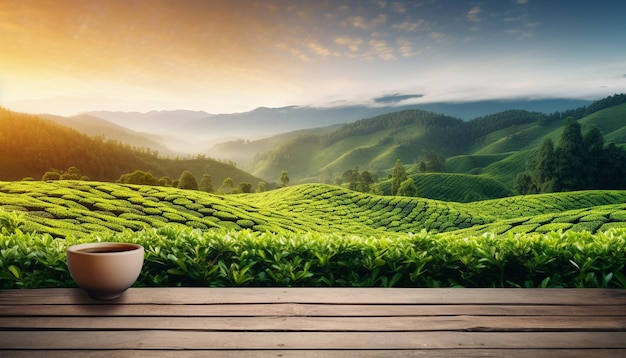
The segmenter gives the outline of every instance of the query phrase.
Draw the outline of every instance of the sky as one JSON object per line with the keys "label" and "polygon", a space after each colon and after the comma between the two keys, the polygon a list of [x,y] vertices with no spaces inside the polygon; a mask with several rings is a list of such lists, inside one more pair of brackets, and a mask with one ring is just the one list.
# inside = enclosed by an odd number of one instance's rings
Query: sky
{"label": "sky", "polygon": [[23,112],[71,115],[90,110],[138,111],[185,109],[219,113],[245,112],[261,106],[278,107],[291,105],[330,106],[354,104],[381,105],[495,99],[546,98],[596,99],[626,91],[626,0],[481,0],[353,1],[331,0],[179,0],[1,0],[0,5],[0,106]]}

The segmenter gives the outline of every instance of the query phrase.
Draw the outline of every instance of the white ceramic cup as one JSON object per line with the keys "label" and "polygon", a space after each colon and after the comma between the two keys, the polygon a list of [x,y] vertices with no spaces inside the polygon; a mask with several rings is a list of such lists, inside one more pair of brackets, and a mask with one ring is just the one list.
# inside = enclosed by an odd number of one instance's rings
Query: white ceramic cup
{"label": "white ceramic cup", "polygon": [[121,296],[136,280],[140,274],[144,258],[144,249],[141,245],[128,243],[102,242],[100,243],[89,243],[70,246],[67,250],[67,264],[71,275],[75,282],[92,298],[102,300],[112,300]]}

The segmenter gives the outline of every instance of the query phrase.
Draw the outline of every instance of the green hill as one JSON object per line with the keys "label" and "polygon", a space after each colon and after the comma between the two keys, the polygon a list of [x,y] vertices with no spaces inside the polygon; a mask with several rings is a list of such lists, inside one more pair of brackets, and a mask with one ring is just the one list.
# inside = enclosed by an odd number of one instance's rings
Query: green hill
{"label": "green hill", "polygon": [[458,232],[464,235],[491,232],[502,234],[509,232],[539,232],[562,229],[595,231],[626,226],[626,191],[595,191],[523,196],[468,203],[448,202],[419,198],[380,196],[356,192],[336,186],[320,184],[304,184],[256,194],[242,194],[222,196],[198,191],[172,188],[79,181],[61,181],[49,182],[22,181],[18,182],[0,182],[0,209],[23,214],[26,223],[22,230],[29,232],[48,233],[56,237],[79,236],[102,232],[118,232],[168,226],[192,227],[204,230],[221,227],[226,229],[302,233],[310,232],[373,235],[427,231],[432,232]]}
{"label": "green hill", "polygon": [[[456,202],[470,202],[514,195],[513,191],[501,183],[484,175],[457,174],[449,173],[422,173],[408,175],[414,182],[417,188],[419,197],[437,200]],[[391,180],[386,180],[377,185],[385,195],[390,195],[391,189]]]}
{"label": "green hill", "polygon": [[0,164],[0,180],[19,180],[27,177],[40,179],[44,173],[52,169],[64,170],[72,166],[76,167],[89,179],[115,182],[122,174],[131,173],[136,170],[149,171],[156,177],[167,176],[177,180],[183,171],[190,170],[199,180],[203,174],[210,174],[217,188],[225,178],[230,177],[235,183],[246,182],[255,186],[261,179],[232,166],[209,158],[199,157],[192,159],[170,159],[160,157],[157,152],[149,149],[133,147],[114,140],[106,140],[98,136],[88,136],[68,127],[63,126],[50,120],[35,116],[8,111],[0,107]]}
{"label": "green hill", "polygon": [[[247,170],[262,177],[276,174],[282,170],[288,170],[292,183],[317,182],[330,182],[347,170],[357,168],[375,173],[381,178],[386,175],[397,159],[407,164],[420,162],[425,151],[433,151],[447,158],[446,171],[459,174],[482,174],[481,180],[487,179],[500,183],[496,186],[506,189],[493,191],[492,195],[511,195],[515,176],[526,169],[533,160],[538,146],[545,138],[550,138],[556,143],[559,139],[564,119],[571,116],[579,120],[584,131],[591,125],[598,126],[607,143],[626,144],[626,94],[608,97],[587,106],[559,113],[548,114],[518,110],[510,110],[466,121],[434,113],[417,110],[406,110],[360,120],[324,133],[302,132],[297,136],[281,142],[270,151],[257,155]],[[460,196],[428,196],[445,191],[426,187],[424,182],[419,195],[430,198],[458,201],[467,201],[470,197],[463,192],[471,192],[472,188],[454,187]]]}

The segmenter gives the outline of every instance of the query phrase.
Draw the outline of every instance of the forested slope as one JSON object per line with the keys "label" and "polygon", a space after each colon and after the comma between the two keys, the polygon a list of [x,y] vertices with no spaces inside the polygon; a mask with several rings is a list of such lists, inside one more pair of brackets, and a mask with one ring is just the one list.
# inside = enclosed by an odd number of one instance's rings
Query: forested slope
{"label": "forested slope", "polygon": [[[248,182],[255,186],[261,180],[228,164],[207,158],[181,159],[171,159],[161,158],[157,152],[146,148],[138,148],[112,140],[107,140],[97,136],[92,137],[46,119],[35,116],[9,111],[0,107],[0,164],[0,180],[19,180],[29,177],[39,180],[48,170],[57,169],[63,171],[71,167],[76,167],[90,180],[116,181],[121,175],[139,170],[152,172],[156,177],[167,176],[177,180],[184,170],[189,170],[199,178],[204,174],[211,174],[217,186],[228,176],[236,182]],[[278,177],[280,172],[273,176]]]}
{"label": "forested slope", "polygon": [[397,159],[408,165],[419,162],[427,152],[432,151],[447,158],[451,162],[446,171],[467,174],[483,174],[487,179],[496,180],[512,191],[516,174],[525,170],[540,143],[547,138],[558,140],[565,119],[570,117],[579,120],[584,130],[593,125],[597,126],[607,141],[620,145],[626,144],[626,94],[611,96],[580,108],[548,114],[513,109],[467,121],[435,113],[418,110],[406,110],[363,119],[343,126],[327,133],[302,133],[279,144],[271,151],[258,154],[246,169],[260,176],[287,169],[293,182],[324,182],[341,176],[344,171],[357,168],[376,173],[381,178],[387,175]]}

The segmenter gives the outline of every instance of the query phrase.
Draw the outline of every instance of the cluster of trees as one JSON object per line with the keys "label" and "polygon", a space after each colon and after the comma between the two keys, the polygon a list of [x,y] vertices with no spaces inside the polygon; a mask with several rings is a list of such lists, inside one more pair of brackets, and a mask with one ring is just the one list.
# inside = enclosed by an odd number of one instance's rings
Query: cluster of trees
{"label": "cluster of trees", "polygon": [[392,183],[391,188],[391,195],[404,196],[415,197],[419,194],[416,186],[412,178],[408,177],[405,167],[400,159],[397,159],[394,166],[391,176]]}
{"label": "cluster of trees", "polygon": [[[211,174],[203,174],[199,182],[192,172],[185,170],[178,179],[174,180],[166,176],[157,179],[151,172],[136,170],[131,173],[123,174],[116,183],[174,187],[191,190],[198,190],[210,193],[226,194],[243,193],[252,193],[252,184],[243,182],[236,187],[232,178],[228,177],[224,179],[220,187],[216,191]],[[256,192],[262,192],[266,191],[266,183],[261,181],[257,185]]]}
{"label": "cluster of trees", "polygon": [[372,191],[372,184],[376,183],[377,179],[374,175],[367,171],[360,172],[358,167],[354,169],[349,169],[344,172],[341,176],[335,179],[335,185],[341,185],[344,183],[348,183],[348,188],[352,190],[357,191],[368,193]]}
{"label": "cluster of trees", "polygon": [[83,175],[81,171],[75,166],[71,166],[65,171],[57,169],[53,169],[43,174],[41,181],[62,180],[79,180],[88,181],[89,179],[87,176]]}
{"label": "cluster of trees", "polygon": [[621,94],[616,94],[594,102],[587,106],[580,107],[575,109],[567,110],[563,112],[557,112],[553,113],[548,117],[547,121],[559,120],[563,120],[571,117],[575,119],[580,119],[591,114],[600,110],[625,103],[626,103],[626,92]]}
{"label": "cluster of trees", "polygon": [[605,146],[604,139],[598,127],[592,126],[583,134],[581,130],[581,126],[573,117],[569,117],[565,122],[563,131],[556,147],[550,138],[543,141],[539,149],[531,169],[518,174],[515,181],[515,188],[521,194],[543,193],[565,191],[592,189],[626,189],[626,151],[612,143]]}
{"label": "cluster of trees", "polygon": [[[183,171],[178,179],[172,179],[168,176],[163,176],[158,178],[149,171],[136,170],[131,173],[127,173],[120,176],[116,182],[122,184],[130,184],[171,187],[175,187],[181,189],[198,190],[210,193],[226,194],[245,193],[252,193],[252,184],[245,182],[240,182],[237,187],[232,178],[228,177],[224,179],[220,187],[216,191],[211,174],[203,174],[199,182],[192,172],[187,170]],[[81,173],[81,170],[74,166],[66,170],[52,169],[44,174],[41,179],[42,181],[63,180],[83,180],[88,182],[89,178]],[[259,181],[257,184],[256,192],[263,192],[267,190],[267,184],[263,181]],[[285,187],[289,182],[288,172],[282,171],[280,180]]]}
{"label": "cluster of trees", "polygon": [[[349,169],[344,172],[341,177],[335,178],[335,184],[340,185],[347,184],[347,187],[351,190],[368,193],[383,195],[381,188],[377,185],[373,185],[378,182],[378,176],[366,170],[361,172],[358,167],[354,169]],[[408,176],[405,166],[400,159],[397,159],[392,172],[388,177],[391,181],[391,195],[415,197],[419,194],[413,179]]]}
{"label": "cluster of trees", "polygon": [[422,159],[419,163],[419,170],[422,172],[445,172],[445,164],[446,160],[445,157],[431,150],[425,151]]}

